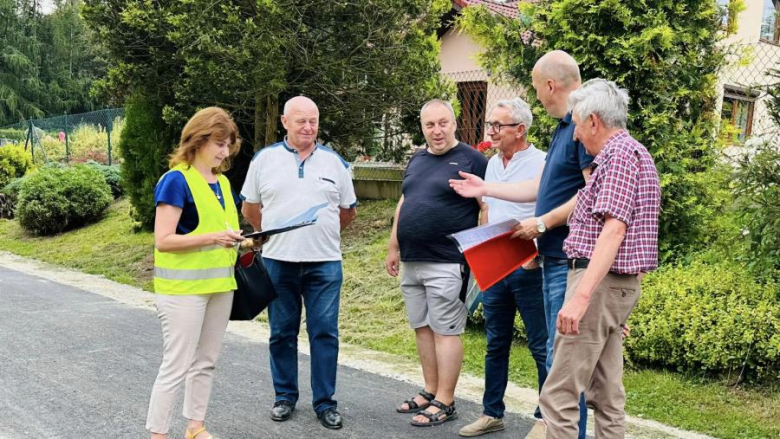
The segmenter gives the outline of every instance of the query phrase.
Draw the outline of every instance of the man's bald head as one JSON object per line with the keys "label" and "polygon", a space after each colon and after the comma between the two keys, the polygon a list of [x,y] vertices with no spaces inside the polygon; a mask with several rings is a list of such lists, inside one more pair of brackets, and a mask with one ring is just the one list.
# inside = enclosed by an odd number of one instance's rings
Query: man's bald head
{"label": "man's bald head", "polygon": [[318,132],[319,116],[319,111],[313,100],[303,96],[297,96],[288,100],[284,106],[284,113],[281,117],[281,121],[287,132],[287,141],[289,145],[300,153],[312,149],[315,145]]}
{"label": "man's bald head", "polygon": [[537,62],[532,72],[532,84],[536,92],[537,99],[541,102],[551,116],[559,119],[564,117],[568,110],[568,94],[580,87],[581,83],[579,68],[575,60],[564,51],[556,50],[543,55]]}
{"label": "man's bald head", "polygon": [[313,109],[318,112],[318,109],[314,101],[307,97],[303,96],[297,96],[290,99],[285,103],[283,111],[283,115],[288,115],[292,112],[297,111],[305,111]]}
{"label": "man's bald head", "polygon": [[579,67],[575,59],[567,53],[561,50],[556,50],[543,55],[536,63],[533,70],[539,75],[541,80],[545,81],[549,79],[555,81],[559,87],[570,90],[578,88],[581,84],[581,80]]}

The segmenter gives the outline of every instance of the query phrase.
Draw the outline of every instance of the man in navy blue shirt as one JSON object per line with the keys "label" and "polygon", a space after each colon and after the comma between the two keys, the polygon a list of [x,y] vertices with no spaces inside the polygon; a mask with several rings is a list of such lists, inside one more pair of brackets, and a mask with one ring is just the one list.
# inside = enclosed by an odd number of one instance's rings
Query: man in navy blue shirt
{"label": "man in navy blue shirt", "polygon": [[465,328],[467,312],[461,297],[467,273],[464,258],[449,235],[477,225],[481,207],[479,200],[460,197],[449,188],[448,180],[458,177],[458,172],[466,172],[484,177],[488,161],[483,155],[455,139],[456,123],[452,105],[440,100],[432,100],[424,105],[421,111],[421,123],[427,146],[414,154],[408,165],[402,186],[402,194],[397,207],[386,260],[386,270],[394,278],[401,272],[401,288],[411,326],[414,330],[425,383],[422,391],[396,408],[399,413],[415,413],[410,424],[417,426],[437,425],[456,418],[454,394],[463,359],[463,347],[459,336]]}
{"label": "man in navy blue shirt", "polygon": [[[566,255],[563,251],[563,242],[570,232],[565,222],[574,207],[578,190],[583,187],[590,175],[590,167],[593,157],[587,154],[583,145],[574,139],[575,126],[568,108],[568,96],[581,85],[579,67],[575,60],[565,52],[557,50],[546,54],[538,60],[532,72],[532,83],[538,98],[550,116],[559,120],[549,147],[544,168],[536,180],[517,183],[485,183],[480,179],[473,176],[462,174],[465,180],[452,180],[451,185],[456,192],[466,197],[478,197],[487,196],[517,202],[536,201],[535,217],[526,219],[516,226],[513,236],[525,239],[537,239],[538,250],[542,258],[544,303],[548,330],[547,353],[547,371],[552,367],[554,341],[557,331],[556,324],[565,296],[568,269]],[[580,401],[579,438],[585,438],[586,432],[587,410],[583,396]],[[544,423],[537,423],[527,437],[543,437]]]}

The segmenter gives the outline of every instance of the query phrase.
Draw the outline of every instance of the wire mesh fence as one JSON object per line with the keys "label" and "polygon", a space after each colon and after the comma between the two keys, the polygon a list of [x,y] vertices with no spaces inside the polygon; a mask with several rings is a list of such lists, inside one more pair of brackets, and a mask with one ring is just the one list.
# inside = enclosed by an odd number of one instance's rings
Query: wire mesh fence
{"label": "wire mesh fence", "polygon": [[486,136],[485,121],[490,111],[500,100],[511,99],[517,97],[526,98],[525,89],[504,82],[492,75],[486,70],[469,70],[443,73],[443,75],[453,81],[457,88],[457,98],[460,105],[460,114],[457,121],[458,125],[456,136],[459,140],[470,145],[475,146],[485,140]]}
{"label": "wire mesh fence", "polygon": [[20,144],[30,151],[34,162],[38,164],[51,162],[68,163],[80,163],[91,161],[107,165],[116,164],[117,160],[116,149],[120,134],[124,126],[124,108],[114,108],[84,113],[29,120],[6,126],[0,128],[0,146],[7,144]]}
{"label": "wire mesh fence", "polygon": [[729,47],[729,64],[722,74],[721,79],[723,95],[721,111],[721,120],[731,125],[735,131],[735,143],[742,143],[752,138],[776,142],[780,140],[780,131],[775,121],[770,114],[768,90],[780,82],[777,71],[780,66],[780,46],[765,42],[758,42],[750,44],[736,44]]}

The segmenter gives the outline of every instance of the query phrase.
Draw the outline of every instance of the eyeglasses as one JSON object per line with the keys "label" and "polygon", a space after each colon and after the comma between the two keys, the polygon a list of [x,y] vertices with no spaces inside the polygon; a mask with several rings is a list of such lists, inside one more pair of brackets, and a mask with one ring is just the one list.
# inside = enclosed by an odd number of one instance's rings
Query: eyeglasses
{"label": "eyeglasses", "polygon": [[488,132],[489,131],[494,128],[496,132],[499,133],[502,127],[513,126],[518,126],[523,124],[521,123],[502,124],[498,122],[485,121],[485,125]]}

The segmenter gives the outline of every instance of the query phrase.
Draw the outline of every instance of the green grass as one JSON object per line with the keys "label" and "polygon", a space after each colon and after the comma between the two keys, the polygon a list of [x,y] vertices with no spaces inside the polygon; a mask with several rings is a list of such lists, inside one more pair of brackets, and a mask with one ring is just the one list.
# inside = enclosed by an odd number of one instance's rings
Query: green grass
{"label": "green grass", "polygon": [[130,205],[127,200],[121,200],[111,206],[102,221],[82,228],[50,237],[37,237],[26,234],[16,221],[0,220],[0,249],[93,274],[102,275],[115,281],[151,290],[152,284],[153,250],[154,243],[153,234],[148,232],[134,233],[134,224],[129,215]]}
{"label": "green grass", "polygon": [[[632,415],[654,420],[683,429],[692,430],[723,438],[780,438],[780,388],[773,386],[756,386],[728,387],[717,381],[657,370],[627,370],[624,381],[628,397],[627,412]],[[341,339],[348,343],[413,359],[417,358],[413,331],[409,328],[397,279],[389,278],[384,269],[387,242],[395,203],[388,201],[365,201],[360,204],[358,218],[344,234],[344,281],[340,327]],[[16,222],[0,220],[0,249],[95,274],[100,274],[117,281],[151,290],[151,280],[153,237],[151,233],[134,233],[127,201],[121,201],[112,206],[104,220],[97,224],[49,238],[38,238],[25,235]],[[464,372],[479,376],[484,373],[485,336],[479,325],[470,325],[463,337],[465,348]],[[510,380],[523,387],[535,387],[536,369],[529,352],[522,343],[517,343],[511,354]]]}

